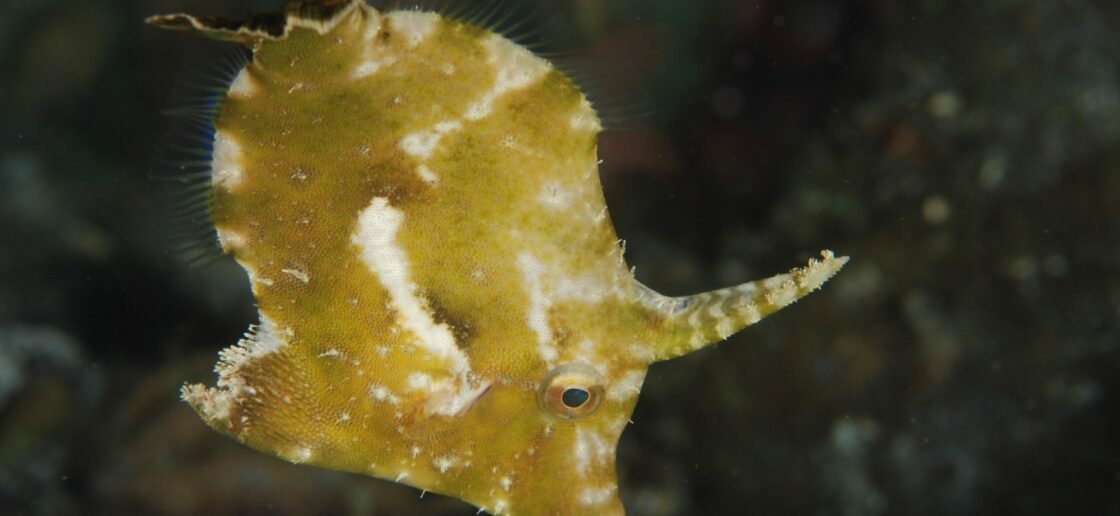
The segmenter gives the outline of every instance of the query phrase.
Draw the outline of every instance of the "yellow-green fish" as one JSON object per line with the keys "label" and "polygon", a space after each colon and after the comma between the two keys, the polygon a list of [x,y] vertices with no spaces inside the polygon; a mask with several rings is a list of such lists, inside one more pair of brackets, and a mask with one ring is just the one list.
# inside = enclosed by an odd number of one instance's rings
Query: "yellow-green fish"
{"label": "yellow-green fish", "polygon": [[597,139],[601,122],[580,89],[550,63],[490,30],[425,11],[380,11],[359,0],[291,2],[283,14],[235,22],[180,14],[151,17],[149,23],[245,44],[253,57],[232,81],[216,114],[209,205],[221,247],[247,270],[261,319],[243,341],[219,354],[217,386],[185,385],[181,395],[211,427],[252,447],[293,462],[380,477],[460,498],[494,514],[623,514],[615,475],[615,451],[651,363],[683,355],[725,338],[820,287],[847,262],[827,251],[807,266],[760,281],[686,297],[665,297],[635,281],[609,219],[598,177]]}

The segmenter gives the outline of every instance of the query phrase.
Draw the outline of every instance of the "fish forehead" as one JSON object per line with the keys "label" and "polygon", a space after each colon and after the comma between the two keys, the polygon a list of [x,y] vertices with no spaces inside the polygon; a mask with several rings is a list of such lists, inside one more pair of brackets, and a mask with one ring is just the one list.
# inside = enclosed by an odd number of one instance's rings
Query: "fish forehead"
{"label": "fish forehead", "polygon": [[[492,33],[423,12],[378,12],[363,5],[327,32],[294,29],[284,40],[263,43],[233,84],[216,120],[213,217],[224,247],[248,270],[261,313],[262,327],[240,347],[225,352],[220,391],[194,390],[195,405],[213,423],[252,445],[295,461],[369,473],[460,497],[495,512],[533,507],[615,507],[614,446],[633,408],[650,357],[642,345],[645,320],[636,307],[598,181],[595,139],[600,124],[585,98],[567,78],[524,49]],[[551,367],[581,361],[596,369],[608,384],[605,402],[594,416],[577,422],[558,420],[539,409],[538,384]]]}

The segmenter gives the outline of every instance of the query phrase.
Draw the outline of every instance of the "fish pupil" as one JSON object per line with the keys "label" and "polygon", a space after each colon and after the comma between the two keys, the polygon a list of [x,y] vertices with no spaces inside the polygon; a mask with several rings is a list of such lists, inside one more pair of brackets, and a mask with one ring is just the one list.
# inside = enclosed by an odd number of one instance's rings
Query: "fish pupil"
{"label": "fish pupil", "polygon": [[562,394],[561,398],[564,405],[570,408],[577,408],[583,405],[588,401],[590,394],[587,390],[579,388],[567,388]]}

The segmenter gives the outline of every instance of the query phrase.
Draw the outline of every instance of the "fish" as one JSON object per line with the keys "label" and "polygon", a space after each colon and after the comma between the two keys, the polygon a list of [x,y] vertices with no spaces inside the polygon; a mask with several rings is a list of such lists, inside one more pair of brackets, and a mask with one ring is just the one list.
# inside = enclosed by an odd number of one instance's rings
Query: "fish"
{"label": "fish", "polygon": [[236,74],[215,109],[208,180],[209,214],[221,248],[246,270],[260,318],[238,343],[219,353],[215,386],[186,383],[180,395],[208,426],[257,450],[297,463],[377,477],[458,498],[494,514],[624,514],[616,476],[616,446],[632,415],[649,366],[715,344],[819,288],[848,261],[830,251],[789,272],[723,289],[679,297],[661,295],[635,279],[609,216],[599,179],[597,141],[603,125],[581,88],[546,59],[493,31],[460,19],[422,10],[379,10],[360,0],[291,1],[281,14],[259,15],[240,21],[176,14],[149,17],[148,24],[239,43],[251,51],[251,58]]}

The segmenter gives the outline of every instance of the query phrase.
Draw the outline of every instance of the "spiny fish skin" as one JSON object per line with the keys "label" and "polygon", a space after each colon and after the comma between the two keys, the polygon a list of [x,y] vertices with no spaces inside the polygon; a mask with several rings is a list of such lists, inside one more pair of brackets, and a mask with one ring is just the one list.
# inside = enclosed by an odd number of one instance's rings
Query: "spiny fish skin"
{"label": "spiny fish skin", "polygon": [[495,514],[622,514],[615,474],[615,446],[633,411],[647,368],[652,362],[680,356],[723,339],[820,287],[847,262],[828,251],[805,267],[764,280],[693,296],[670,299],[634,280],[606,211],[597,169],[598,117],[576,85],[549,63],[491,31],[435,14],[415,11],[380,12],[359,0],[323,0],[290,3],[284,16],[234,22],[183,15],[155,16],[148,23],[236,41],[253,49],[253,58],[233,81],[215,119],[211,213],[222,247],[247,270],[261,320],[238,344],[220,353],[217,386],[186,385],[182,395],[208,425],[254,448],[297,463],[367,474],[454,496]]}

